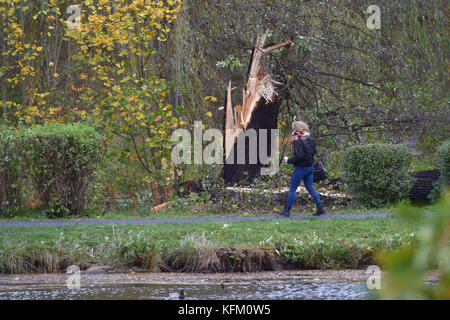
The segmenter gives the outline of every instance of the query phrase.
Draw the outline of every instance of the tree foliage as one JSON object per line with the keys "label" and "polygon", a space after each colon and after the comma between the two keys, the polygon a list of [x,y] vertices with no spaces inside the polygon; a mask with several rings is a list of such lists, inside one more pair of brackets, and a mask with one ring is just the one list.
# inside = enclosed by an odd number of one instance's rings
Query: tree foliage
{"label": "tree foliage", "polygon": [[[147,183],[168,185],[180,178],[169,160],[170,131],[179,126],[190,128],[195,120],[202,120],[205,127],[222,128],[223,104],[226,86],[229,80],[239,88],[245,84],[248,64],[256,35],[269,30],[268,43],[291,39],[294,44],[275,51],[266,58],[264,69],[285,86],[278,92],[285,97],[280,109],[279,126],[284,136],[289,134],[293,115],[309,123],[324,161],[355,143],[378,142],[400,143],[410,139],[426,154],[433,154],[436,148],[449,134],[448,84],[447,69],[448,43],[445,2],[438,0],[397,1],[335,0],[328,1],[290,0],[219,0],[215,1],[179,0],[154,1],[150,0],[86,0],[77,2],[81,11],[80,28],[69,29],[67,22],[71,14],[68,8],[75,3],[67,0],[0,0],[0,36],[1,44],[0,69],[1,121],[12,127],[33,125],[50,121],[67,122],[86,120],[98,123],[104,135],[104,143],[110,158],[104,176],[108,184],[149,188]],[[379,5],[381,16],[381,30],[371,30],[366,27],[367,7],[372,4]],[[210,167],[189,165],[182,179],[211,175]],[[233,101],[239,101],[242,93],[233,90]]]}
{"label": "tree foliage", "polygon": [[[174,109],[166,100],[168,85],[164,78],[158,77],[154,56],[159,42],[165,42],[169,27],[176,17],[181,5],[179,1],[169,1],[165,3],[161,1],[118,1],[111,4],[106,1],[100,1],[95,5],[90,1],[85,1],[91,3],[86,11],[87,19],[80,29],[69,29],[66,34],[77,43],[77,49],[72,55],[77,66],[75,74],[82,80],[75,90],[80,92],[77,109],[82,116],[87,115],[104,128],[108,138],[115,135],[123,146],[121,160],[126,158],[139,164],[146,174],[141,181],[151,181],[165,185],[170,183],[172,171],[170,166],[171,130],[179,125],[179,121],[174,115]],[[118,155],[115,149],[113,156]]]}
{"label": "tree foliage", "polygon": [[[219,97],[218,101],[223,101],[226,85],[229,79],[236,83],[244,83],[255,34],[270,30],[269,41],[277,42],[290,37],[294,45],[274,52],[267,61],[266,70],[273,73],[284,84],[287,98],[281,109],[280,126],[285,134],[289,134],[291,120],[294,115],[310,123],[315,137],[319,138],[319,144],[329,150],[325,154],[337,149],[343,150],[350,144],[357,142],[374,142],[379,140],[396,143],[402,142],[410,137],[429,153],[448,135],[449,110],[446,106],[448,99],[446,69],[446,56],[448,52],[448,40],[446,28],[445,8],[442,1],[375,1],[381,12],[381,30],[371,30],[366,27],[367,8],[374,1],[222,1],[209,2],[186,1],[176,27],[181,29],[183,45],[174,47],[180,60],[184,61],[184,65],[176,69],[190,81],[182,81],[186,86],[180,98],[184,101],[196,101],[195,105],[205,108],[200,98],[205,94]],[[190,55],[190,47],[195,48],[196,55]],[[235,92],[235,100],[239,98],[240,92]]]}

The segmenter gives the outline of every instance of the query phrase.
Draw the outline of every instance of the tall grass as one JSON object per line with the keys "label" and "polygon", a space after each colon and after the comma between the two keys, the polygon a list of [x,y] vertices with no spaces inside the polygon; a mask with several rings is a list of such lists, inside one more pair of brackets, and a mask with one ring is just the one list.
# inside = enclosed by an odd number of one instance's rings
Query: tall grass
{"label": "tall grass", "polygon": [[206,237],[205,232],[201,233],[202,234],[192,233],[188,234],[181,240],[178,248],[170,252],[166,253],[164,262],[171,270],[181,272],[192,272],[219,271],[219,261],[216,254],[217,248],[215,244]]}

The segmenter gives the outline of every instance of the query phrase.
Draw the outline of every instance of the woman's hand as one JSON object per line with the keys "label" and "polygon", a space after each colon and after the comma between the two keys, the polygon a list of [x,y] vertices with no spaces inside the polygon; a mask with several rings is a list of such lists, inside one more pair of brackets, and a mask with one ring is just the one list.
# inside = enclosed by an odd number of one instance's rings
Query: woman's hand
{"label": "woman's hand", "polygon": [[287,165],[288,161],[288,157],[286,155],[284,158],[284,161]]}

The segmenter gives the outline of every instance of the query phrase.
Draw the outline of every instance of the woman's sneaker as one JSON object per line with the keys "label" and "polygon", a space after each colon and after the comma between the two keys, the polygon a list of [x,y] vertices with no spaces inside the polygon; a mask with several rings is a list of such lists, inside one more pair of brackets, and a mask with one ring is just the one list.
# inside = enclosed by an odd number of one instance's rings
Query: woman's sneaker
{"label": "woman's sneaker", "polygon": [[290,215],[290,209],[289,209],[285,207],[284,209],[278,211],[277,214],[287,217],[291,216]]}
{"label": "woman's sneaker", "polygon": [[326,213],[323,207],[318,207],[317,210],[313,215],[314,216],[319,216],[325,214],[326,214]]}

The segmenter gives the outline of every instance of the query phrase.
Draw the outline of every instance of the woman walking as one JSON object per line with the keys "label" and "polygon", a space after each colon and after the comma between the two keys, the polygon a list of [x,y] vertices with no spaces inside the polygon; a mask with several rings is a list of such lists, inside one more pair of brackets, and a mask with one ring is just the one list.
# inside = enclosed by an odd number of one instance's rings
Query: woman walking
{"label": "woman walking", "polygon": [[278,211],[278,214],[288,217],[296,196],[296,191],[302,179],[309,194],[313,197],[317,207],[317,211],[312,215],[318,216],[326,213],[321,202],[319,195],[313,186],[313,176],[314,172],[313,157],[316,152],[315,143],[313,139],[310,135],[310,131],[308,125],[301,121],[294,121],[292,125],[293,131],[292,143],[294,148],[294,156],[291,158],[285,157],[284,160],[286,163],[294,165],[295,169],[291,177],[290,190],[286,206],[283,210]]}

